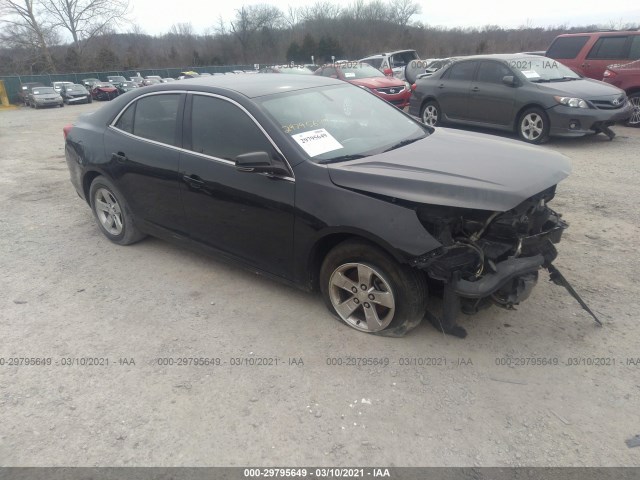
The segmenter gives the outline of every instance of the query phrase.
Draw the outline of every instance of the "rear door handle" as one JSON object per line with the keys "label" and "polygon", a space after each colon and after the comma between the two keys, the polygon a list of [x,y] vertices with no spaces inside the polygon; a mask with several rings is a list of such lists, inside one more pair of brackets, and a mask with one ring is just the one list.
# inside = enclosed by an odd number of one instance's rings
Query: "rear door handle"
{"label": "rear door handle", "polygon": [[205,182],[196,175],[190,175],[192,176],[184,175],[183,180],[190,186],[195,189],[199,189],[205,185]]}
{"label": "rear door handle", "polygon": [[112,159],[113,159],[121,163],[123,163],[129,160],[125,153],[122,152],[112,153]]}
{"label": "rear door handle", "polygon": [[475,86],[476,87],[473,87],[471,91],[474,92],[476,92],[480,90],[479,87]]}
{"label": "rear door handle", "polygon": [[441,84],[436,87],[441,89],[444,88],[445,85],[443,84]]}

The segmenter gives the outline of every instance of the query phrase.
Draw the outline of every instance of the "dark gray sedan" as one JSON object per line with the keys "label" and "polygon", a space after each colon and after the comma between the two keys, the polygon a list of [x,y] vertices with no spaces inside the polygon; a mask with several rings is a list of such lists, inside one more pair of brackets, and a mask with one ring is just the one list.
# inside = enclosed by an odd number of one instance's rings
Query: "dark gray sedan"
{"label": "dark gray sedan", "polygon": [[567,67],[550,58],[520,54],[475,56],[467,57],[432,75],[416,81],[410,105],[409,113],[420,118],[427,125],[434,126],[446,123],[494,128],[507,131],[516,131],[522,140],[531,143],[542,143],[550,136],[563,136],[576,137],[591,133],[606,133],[611,139],[615,134],[608,128],[617,121],[625,120],[633,113],[624,91],[599,81],[583,78]]}

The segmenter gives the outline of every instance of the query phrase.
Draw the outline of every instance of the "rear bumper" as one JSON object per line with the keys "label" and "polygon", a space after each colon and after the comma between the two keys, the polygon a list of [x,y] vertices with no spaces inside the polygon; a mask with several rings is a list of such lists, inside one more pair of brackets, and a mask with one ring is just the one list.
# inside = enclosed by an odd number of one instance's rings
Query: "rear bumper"
{"label": "rear bumper", "polygon": [[619,109],[614,110],[592,109],[585,109],[575,108],[559,105],[546,110],[550,121],[550,135],[555,136],[566,136],[570,137],[581,136],[592,133],[602,127],[610,126],[620,121],[625,121],[631,116],[633,109],[630,103],[626,102],[625,106]]}

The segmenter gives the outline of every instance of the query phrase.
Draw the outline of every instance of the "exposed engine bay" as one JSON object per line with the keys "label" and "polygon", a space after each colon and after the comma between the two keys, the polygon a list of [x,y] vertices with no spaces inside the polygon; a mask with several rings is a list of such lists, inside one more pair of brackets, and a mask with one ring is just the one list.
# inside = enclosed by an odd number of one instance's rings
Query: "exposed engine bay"
{"label": "exposed engine bay", "polygon": [[416,212],[423,225],[443,246],[413,260],[412,265],[425,271],[430,278],[441,282],[444,286],[442,318],[435,318],[435,326],[444,332],[461,337],[466,336],[466,331],[454,322],[458,313],[473,314],[492,305],[510,309],[528,298],[537,282],[540,268],[549,269],[552,281],[565,287],[595,319],[599,321],[552,264],[558,254],[555,247],[568,225],[548,204],[555,195],[555,185],[527,199],[512,209],[505,212],[499,212],[427,205],[417,207]]}

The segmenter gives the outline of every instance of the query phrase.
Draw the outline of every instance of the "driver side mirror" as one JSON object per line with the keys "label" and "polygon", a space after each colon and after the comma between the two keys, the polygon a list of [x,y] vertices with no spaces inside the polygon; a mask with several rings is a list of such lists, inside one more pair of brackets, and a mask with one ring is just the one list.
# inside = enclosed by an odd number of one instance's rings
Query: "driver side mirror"
{"label": "driver side mirror", "polygon": [[272,159],[268,153],[263,151],[256,152],[251,152],[239,155],[235,159],[236,170],[240,172],[259,173],[264,173],[288,176],[290,175],[289,171],[281,165],[275,165]]}
{"label": "driver side mirror", "polygon": [[512,86],[511,87],[518,85],[517,84],[515,77],[512,75],[507,75],[509,76],[504,76],[502,79],[502,83],[508,86]]}

